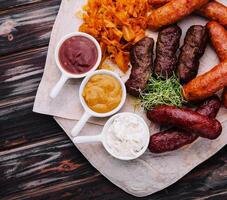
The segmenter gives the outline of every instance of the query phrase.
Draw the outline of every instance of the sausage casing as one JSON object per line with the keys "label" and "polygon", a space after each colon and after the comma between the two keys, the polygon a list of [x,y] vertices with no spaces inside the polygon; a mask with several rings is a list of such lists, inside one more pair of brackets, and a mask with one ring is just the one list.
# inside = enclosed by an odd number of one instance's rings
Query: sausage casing
{"label": "sausage casing", "polygon": [[132,48],[130,54],[130,59],[132,67],[131,73],[130,76],[125,85],[126,85],[127,92],[132,95],[137,97],[140,93],[140,91],[144,90],[146,86],[146,84],[153,70],[152,68],[153,66],[153,51],[154,41],[152,38],[146,37],[136,43]]}
{"label": "sausage casing", "polygon": [[214,94],[218,91],[224,88],[224,86],[227,86],[227,60],[225,60],[214,67],[209,71],[203,74],[198,76],[183,86],[183,92],[184,96],[187,101],[195,101],[202,100]]}
{"label": "sausage casing", "polygon": [[174,0],[169,2],[163,6],[153,11],[150,15],[148,21],[148,27],[154,30],[156,30],[164,26],[166,26],[174,23],[180,20],[184,17],[189,15],[190,14],[195,10],[199,8],[203,5],[207,3],[210,0]]}
{"label": "sausage casing", "polygon": [[207,26],[206,24],[209,33],[210,39],[211,42],[221,62],[227,59],[227,32],[223,26],[218,23],[214,21],[210,21],[212,22],[207,23]]}
{"label": "sausage casing", "polygon": [[178,68],[178,73],[180,80],[181,83],[184,84],[188,82],[193,79],[197,75],[199,66],[199,60],[202,56],[204,53],[206,47],[208,36],[207,32],[206,27],[199,25],[192,25],[188,30],[185,37],[183,46],[181,47],[179,56],[177,70]]}
{"label": "sausage casing", "polygon": [[227,28],[227,7],[224,5],[216,1],[212,1],[202,6],[197,12],[197,13],[210,19],[218,22]]}
{"label": "sausage casing", "polygon": [[194,111],[187,109],[182,109],[172,106],[159,106],[147,112],[147,118],[151,120],[162,125],[172,125],[186,131],[190,133],[191,132],[196,134],[202,137],[210,139],[215,139],[221,134],[222,128],[220,122],[216,120],[200,114],[195,111]]}
{"label": "sausage casing", "polygon": [[154,66],[155,74],[160,77],[165,78],[171,77],[175,69],[177,61],[176,52],[179,46],[180,37],[182,32],[179,26],[175,25],[171,25],[163,29],[159,32],[156,47],[156,58],[154,64]]}
{"label": "sausage casing", "polygon": [[[155,134],[150,137],[149,148],[150,151],[154,153],[161,153],[169,151],[172,151],[180,148],[195,141],[199,136],[197,134],[193,133],[189,133],[178,128],[174,127],[169,129]],[[218,112],[221,105],[221,102],[218,96],[214,95],[206,100],[196,111],[198,113],[211,118],[215,118]]]}

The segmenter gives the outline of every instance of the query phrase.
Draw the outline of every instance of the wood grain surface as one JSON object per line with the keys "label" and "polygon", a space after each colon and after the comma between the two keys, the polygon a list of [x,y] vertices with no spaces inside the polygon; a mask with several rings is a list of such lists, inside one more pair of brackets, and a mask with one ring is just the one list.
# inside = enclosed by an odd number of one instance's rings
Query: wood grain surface
{"label": "wood grain surface", "polygon": [[[33,103],[38,86],[41,79],[46,56],[50,34],[60,4],[60,0],[0,0],[0,200],[7,200],[36,199],[51,199],[56,200],[60,199],[89,200],[110,200],[114,199],[121,200],[125,200],[138,199],[127,194],[112,184],[90,165],[89,163],[73,145],[62,130],[50,116],[40,115],[32,112]],[[142,199],[150,200],[223,199],[227,199],[227,148],[225,148],[201,165],[196,168],[182,179],[170,187],[160,192]],[[13,26],[12,30],[5,34],[1,33],[1,25],[9,20]]]}

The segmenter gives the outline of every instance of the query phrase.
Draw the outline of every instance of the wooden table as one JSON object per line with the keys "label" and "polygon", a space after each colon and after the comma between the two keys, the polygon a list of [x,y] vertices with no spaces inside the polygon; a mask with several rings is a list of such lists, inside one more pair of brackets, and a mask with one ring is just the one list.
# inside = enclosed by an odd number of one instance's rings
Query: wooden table
{"label": "wooden table", "polygon": [[[45,199],[66,199],[83,200],[94,199],[103,200],[120,199],[130,200],[136,198],[127,194],[111,183],[89,164],[89,163],[74,146],[66,135],[53,119],[52,117],[38,114],[32,112],[32,108],[38,85],[41,79],[47,52],[48,44],[51,30],[60,5],[61,0],[0,0],[0,200]],[[225,148],[187,175],[182,179],[170,187],[160,192],[143,199],[161,200],[204,199],[227,199],[227,148]],[[8,21],[16,27],[10,33],[5,35],[1,32],[2,24]]]}

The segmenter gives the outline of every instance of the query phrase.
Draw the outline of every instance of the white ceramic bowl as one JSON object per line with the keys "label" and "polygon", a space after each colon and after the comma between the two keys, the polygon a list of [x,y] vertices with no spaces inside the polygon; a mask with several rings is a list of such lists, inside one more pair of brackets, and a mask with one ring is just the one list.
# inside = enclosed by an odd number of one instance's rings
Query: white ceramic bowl
{"label": "white ceramic bowl", "polygon": [[[61,39],[58,43],[55,49],[55,61],[57,66],[61,72],[62,74],[60,79],[54,87],[51,92],[50,95],[51,98],[55,98],[58,94],[67,80],[71,78],[82,78],[86,76],[90,73],[96,70],[100,64],[102,57],[101,47],[100,46],[96,39],[92,36],[86,33],[80,32],[74,32],[69,34],[68,34],[61,38]],[[67,71],[63,68],[59,60],[59,51],[62,44],[68,39],[75,36],[81,36],[86,38],[93,42],[95,45],[96,46],[98,55],[97,60],[94,66],[87,72],[80,74],[74,74]]]}
{"label": "white ceramic bowl", "polygon": [[[120,113],[113,116],[108,120],[104,126],[101,134],[94,136],[78,136],[73,139],[73,142],[77,144],[86,143],[88,143],[101,142],[108,153],[114,157],[121,160],[132,160],[137,158],[144,154],[144,153],[148,147],[149,143],[150,137],[149,129],[145,121],[139,115],[132,113],[126,112],[122,112],[124,113]],[[125,116],[127,115],[132,115],[138,119],[143,124],[145,129],[145,133],[144,135],[146,143],[143,148],[139,153],[134,156],[130,157],[128,157],[117,155],[112,150],[107,143],[107,134],[108,134],[106,130],[107,130],[113,121],[115,119],[120,116]]]}
{"label": "white ceramic bowl", "polygon": [[[101,118],[110,116],[116,113],[121,109],[125,102],[126,98],[126,90],[125,85],[119,76],[119,75],[111,71],[107,70],[97,70],[97,71],[90,73],[84,78],[80,86],[79,93],[79,95],[80,101],[85,111],[83,115],[79,121],[72,130],[71,135],[73,137],[77,136],[83,127],[90,117],[97,117]],[[85,86],[92,76],[96,75],[98,74],[104,74],[112,76],[119,81],[122,91],[122,97],[120,102],[118,106],[114,109],[106,113],[98,113],[90,109],[87,105],[84,99],[82,94]]]}

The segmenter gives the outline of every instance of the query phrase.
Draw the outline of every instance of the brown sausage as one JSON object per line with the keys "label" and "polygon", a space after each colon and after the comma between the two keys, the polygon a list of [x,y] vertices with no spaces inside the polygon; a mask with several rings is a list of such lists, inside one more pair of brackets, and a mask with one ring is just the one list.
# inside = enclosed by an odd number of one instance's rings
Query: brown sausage
{"label": "brown sausage", "polygon": [[199,8],[203,5],[207,3],[210,0],[175,0],[169,2],[163,6],[153,11],[150,15],[148,21],[148,27],[151,29],[156,30],[164,26],[172,24],[180,20],[184,17],[189,15],[190,14],[195,10]]}
{"label": "brown sausage", "polygon": [[156,46],[156,58],[154,64],[154,70],[155,74],[159,77],[166,78],[168,78],[172,76],[175,70],[177,62],[177,58],[176,53],[179,46],[180,39],[182,31],[181,30],[179,26],[175,25],[171,25],[171,26],[166,27],[159,32],[157,41]]}
{"label": "brown sausage", "polygon": [[200,114],[195,111],[193,111],[189,109],[182,109],[172,106],[158,106],[147,112],[147,118],[151,120],[162,125],[172,125],[188,132],[192,132],[202,137],[210,139],[215,139],[221,134],[222,128],[220,122],[216,120]]}
{"label": "brown sausage", "polygon": [[184,96],[187,101],[195,101],[202,100],[210,96],[211,96],[218,91],[224,88],[224,86],[227,86],[227,60],[225,60],[217,65],[209,71],[199,76],[198,76],[185,85],[183,87],[183,92]]}
{"label": "brown sausage", "polygon": [[227,28],[227,7],[224,5],[216,1],[211,1],[213,2],[210,2],[200,8],[197,13],[208,18],[208,19],[213,20],[218,22]]}
{"label": "brown sausage", "polygon": [[133,46],[131,49],[130,54],[130,59],[132,67],[131,73],[129,78],[125,84],[126,86],[127,92],[132,95],[137,97],[140,95],[140,91],[144,90],[146,86],[146,84],[153,70],[153,50],[154,42],[153,38],[145,37],[139,41],[135,44]]}
{"label": "brown sausage", "polygon": [[182,84],[184,84],[195,78],[198,72],[199,64],[199,60],[202,56],[204,54],[207,43],[208,36],[207,32],[206,27],[205,27],[201,25],[192,25],[187,31],[184,41],[184,43],[180,50],[180,54],[179,56],[177,69],[178,75]]}
{"label": "brown sausage", "polygon": [[[172,151],[180,148],[195,141],[199,136],[197,134],[193,133],[189,133],[185,131],[179,129],[175,127],[172,128],[155,134],[150,137],[149,148],[150,151],[154,153],[161,153],[169,151]],[[206,100],[196,111],[198,113],[211,118],[215,118],[218,112],[221,105],[220,98],[216,95],[214,95]]]}

